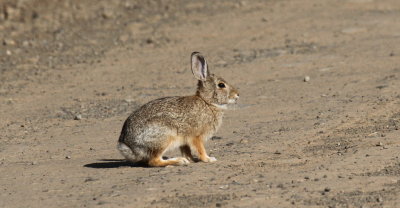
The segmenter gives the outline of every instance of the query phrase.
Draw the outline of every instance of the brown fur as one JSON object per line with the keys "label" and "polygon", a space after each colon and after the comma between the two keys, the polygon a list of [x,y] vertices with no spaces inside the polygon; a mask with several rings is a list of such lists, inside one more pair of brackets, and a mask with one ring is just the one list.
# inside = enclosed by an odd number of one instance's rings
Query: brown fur
{"label": "brown fur", "polygon": [[[119,140],[118,149],[128,160],[133,162],[142,161],[146,162],[151,166],[184,165],[194,160],[190,150],[194,150],[198,153],[200,161],[207,162],[212,162],[217,159],[208,156],[204,147],[204,142],[214,134],[220,126],[222,121],[223,111],[228,103],[233,103],[238,99],[238,94],[237,90],[220,77],[211,74],[208,69],[206,60],[199,53],[195,52],[191,55],[192,71],[195,77],[199,80],[196,94],[192,96],[174,97],[167,97],[158,99],[151,101],[132,113],[124,123]],[[179,147],[183,156],[182,158],[172,158],[167,160],[163,160],[162,156],[166,150],[174,147]]]}
{"label": "brown fur", "polygon": [[206,152],[203,142],[203,138],[199,136],[194,139],[193,140],[193,146],[194,148],[198,153],[200,160],[204,162],[208,162],[209,158],[209,157]]}

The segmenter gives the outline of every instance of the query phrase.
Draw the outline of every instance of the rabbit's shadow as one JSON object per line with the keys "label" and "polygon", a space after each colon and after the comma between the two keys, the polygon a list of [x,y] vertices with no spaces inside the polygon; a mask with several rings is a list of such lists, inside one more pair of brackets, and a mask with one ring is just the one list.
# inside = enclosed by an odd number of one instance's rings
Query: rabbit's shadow
{"label": "rabbit's shadow", "polygon": [[86,164],[83,166],[88,168],[103,169],[112,168],[129,167],[149,167],[147,164],[143,163],[135,163],[129,162],[125,160],[121,159],[100,159],[101,162],[98,162]]}
{"label": "rabbit's shadow", "polygon": [[[127,160],[121,159],[100,159],[101,162],[99,162],[86,164],[83,166],[88,168],[103,169],[111,168],[130,167],[142,167],[146,168],[150,167],[147,163],[141,162],[134,163],[126,161]],[[198,162],[200,161],[198,158],[194,158],[194,162]],[[165,156],[162,158],[166,160],[170,158],[169,157],[165,157]]]}

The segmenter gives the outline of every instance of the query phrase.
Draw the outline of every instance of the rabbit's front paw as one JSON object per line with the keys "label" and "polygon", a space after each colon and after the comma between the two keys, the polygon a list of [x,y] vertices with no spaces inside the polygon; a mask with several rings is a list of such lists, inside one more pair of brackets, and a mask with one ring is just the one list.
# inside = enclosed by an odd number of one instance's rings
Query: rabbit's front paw
{"label": "rabbit's front paw", "polygon": [[204,162],[214,162],[218,160],[214,157],[207,157],[202,160]]}

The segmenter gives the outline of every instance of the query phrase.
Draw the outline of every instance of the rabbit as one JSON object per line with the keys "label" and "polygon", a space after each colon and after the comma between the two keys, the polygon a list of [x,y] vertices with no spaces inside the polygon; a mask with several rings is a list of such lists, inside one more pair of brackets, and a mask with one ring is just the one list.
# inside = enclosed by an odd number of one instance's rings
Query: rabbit
{"label": "rabbit", "polygon": [[[143,162],[152,167],[162,167],[172,165],[186,165],[195,160],[192,154],[192,150],[197,152],[200,161],[205,162],[213,162],[217,159],[213,157],[209,157],[205,149],[204,144],[218,129],[221,125],[224,110],[227,109],[228,104],[233,104],[237,102],[239,95],[237,89],[230,85],[222,78],[210,73],[206,59],[198,52],[191,53],[191,69],[194,76],[198,81],[196,95],[188,96],[165,97],[153,100],[142,106],[131,114],[124,123],[119,139],[117,147],[121,154],[130,162]],[[179,147],[183,157],[163,159],[163,154],[168,150],[174,149]]]}

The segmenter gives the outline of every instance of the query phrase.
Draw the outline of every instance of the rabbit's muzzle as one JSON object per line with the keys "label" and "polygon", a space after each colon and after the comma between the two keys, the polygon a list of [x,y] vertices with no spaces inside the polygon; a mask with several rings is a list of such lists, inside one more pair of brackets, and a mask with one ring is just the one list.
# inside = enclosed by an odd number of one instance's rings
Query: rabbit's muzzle
{"label": "rabbit's muzzle", "polygon": [[232,90],[229,97],[228,102],[228,103],[233,104],[235,104],[239,98],[239,94],[237,90]]}

